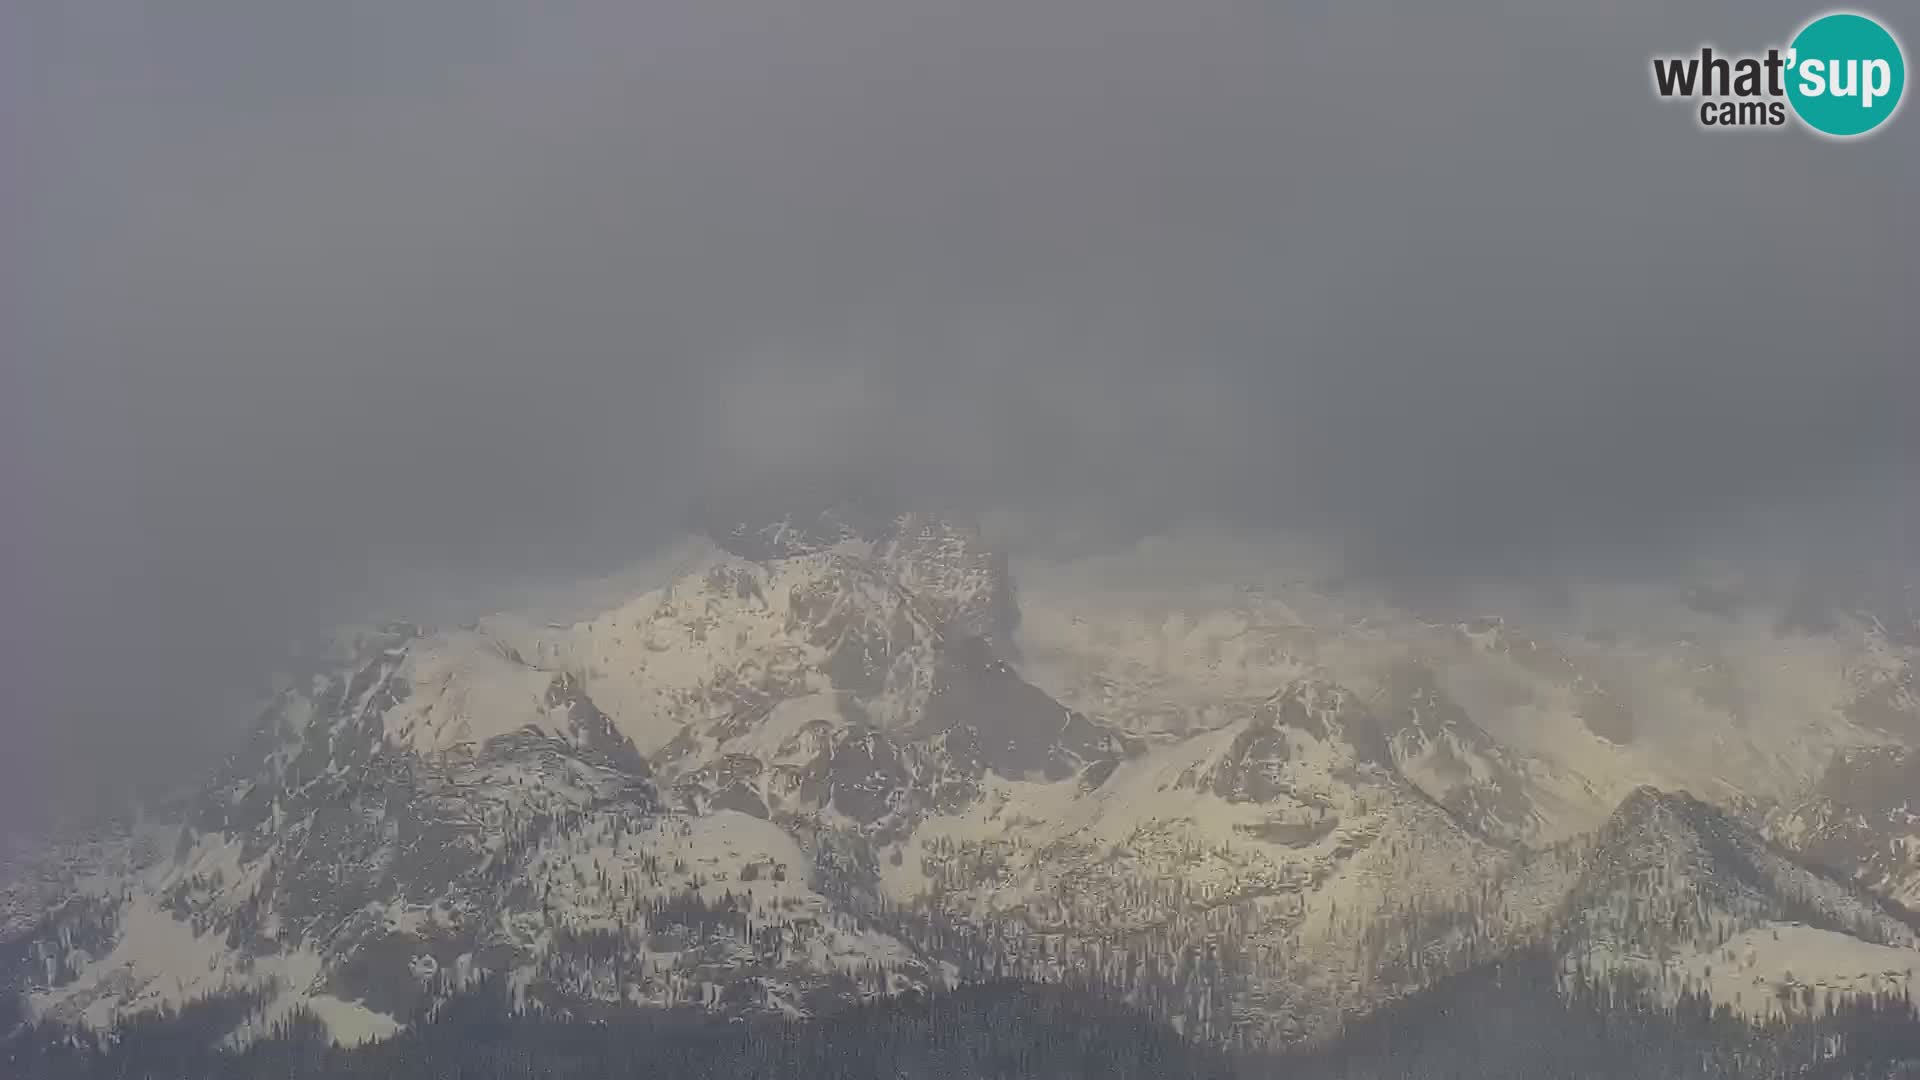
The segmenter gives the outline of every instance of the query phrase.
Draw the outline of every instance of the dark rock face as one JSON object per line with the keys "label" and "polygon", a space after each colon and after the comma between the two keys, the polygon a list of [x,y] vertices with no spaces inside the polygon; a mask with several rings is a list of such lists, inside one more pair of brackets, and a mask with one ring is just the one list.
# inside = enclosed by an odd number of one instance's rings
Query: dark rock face
{"label": "dark rock face", "polygon": [[569,672],[555,675],[544,699],[549,709],[562,710],[567,716],[573,743],[588,754],[629,775],[643,778],[650,775],[651,770],[630,739],[618,731],[609,717],[604,714],[586,694],[578,679]]}
{"label": "dark rock face", "polygon": [[964,636],[980,638],[1002,658],[1014,658],[1014,636],[1019,619],[1012,578],[1005,555],[989,546],[977,530],[960,527],[947,520],[923,514],[907,514],[897,519],[892,535],[875,550],[880,562],[895,569],[905,590],[922,599],[935,600],[930,616],[942,626],[945,638]]}
{"label": "dark rock face", "polygon": [[341,999],[359,1001],[371,1009],[393,1016],[410,1016],[433,1001],[440,986],[438,973],[457,969],[461,955],[472,955],[476,943],[471,933],[389,933],[374,931],[355,943],[327,975],[328,989]]}
{"label": "dark rock face", "polygon": [[765,820],[770,816],[768,808],[757,791],[750,784],[737,783],[721,788],[710,797],[709,806],[711,810],[730,810]]}
{"label": "dark rock face", "polygon": [[988,770],[1006,778],[1060,780],[1089,765],[1100,765],[1107,775],[1120,760],[1141,752],[1140,741],[1065,707],[1023,679],[980,637],[961,637],[948,642],[940,656],[918,736],[936,738],[946,750],[947,766],[973,780]]}
{"label": "dark rock face", "polygon": [[855,729],[847,732],[837,741],[830,755],[818,763],[816,774],[810,779],[824,791],[823,802],[863,825],[872,825],[887,815],[907,808],[911,775],[898,749],[887,735],[875,729]]}
{"label": "dark rock face", "polygon": [[1216,769],[1211,780],[1213,793],[1230,802],[1267,803],[1291,789],[1286,774],[1286,766],[1291,757],[1287,741],[1269,712],[1264,711],[1248,724],[1247,728],[1236,736],[1221,764]]}
{"label": "dark rock face", "polygon": [[825,672],[836,689],[850,694],[864,696],[881,692],[885,687],[888,674],[905,649],[915,644],[915,629],[902,613],[888,630],[876,631],[861,627],[851,627],[832,637]]}
{"label": "dark rock face", "polygon": [[1104,785],[1121,763],[1118,758],[1109,758],[1089,764],[1082,772],[1080,780],[1083,791],[1091,791],[1097,789]]}
{"label": "dark rock face", "polygon": [[1355,762],[1361,765],[1392,767],[1391,751],[1377,721],[1363,702],[1348,688],[1317,680],[1298,680],[1268,701],[1261,709],[1278,728],[1297,731],[1317,740],[1342,744]]}
{"label": "dark rock face", "polygon": [[758,758],[742,754],[727,754],[719,761],[686,774],[675,787],[688,812],[702,813],[718,810],[733,810],[764,820],[771,816],[760,789],[768,769]]}
{"label": "dark rock face", "polygon": [[1524,839],[1539,819],[1517,762],[1443,689],[1434,671],[1424,665],[1409,663],[1395,668],[1388,679],[1376,714],[1395,766],[1429,797],[1469,828],[1482,835],[1507,840]]}
{"label": "dark rock face", "polygon": [[1920,751],[1906,747],[1886,746],[1852,749],[1836,756],[1810,798],[1778,815],[1770,823],[1770,833],[1787,848],[1809,860],[1845,874],[1874,892],[1910,904],[1920,900]]}
{"label": "dark rock face", "polygon": [[1059,745],[1071,714],[1046,694],[1020,679],[1006,663],[994,657],[985,642],[969,637],[949,644],[942,656],[924,718],[924,730],[938,735],[969,728],[981,765],[1013,779],[1038,774],[1054,780],[1066,775],[1071,768]]}

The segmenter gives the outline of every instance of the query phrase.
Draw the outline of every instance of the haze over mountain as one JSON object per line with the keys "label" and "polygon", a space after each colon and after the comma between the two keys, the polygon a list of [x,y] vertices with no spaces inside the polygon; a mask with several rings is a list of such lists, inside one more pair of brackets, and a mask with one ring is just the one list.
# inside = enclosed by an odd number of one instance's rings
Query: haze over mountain
{"label": "haze over mountain", "polygon": [[[579,608],[503,611],[461,626],[351,626],[289,668],[246,742],[194,793],[13,860],[0,880],[0,1012],[10,1061],[108,1032],[177,1025],[173,1047],[281,1047],[288,1029],[353,1046],[462,1015],[464,994],[558,1024],[697,1013],[755,1024],[834,1023],[854,1008],[1002,979],[1096,988],[1201,1047],[1340,1053],[1349,1026],[1505,971],[1576,1013],[1664,1015],[1680,1030],[1719,1009],[1706,1045],[1731,1054],[1766,1032],[1780,1055],[1849,1016],[1828,1057],[1920,1034],[1909,1000],[1920,969],[1920,870],[1907,775],[1920,740],[1920,621],[1879,608],[1783,607],[1729,579],[1665,592],[1575,594],[1575,617],[1437,616],[1191,539],[1020,576],[981,531],[951,518],[864,502],[730,517],[718,503],[645,584],[606,585]],[[1140,572],[1188,560],[1189,579]]]}
{"label": "haze over mountain", "polygon": [[0,1071],[42,1080],[158,1075],[796,1074],[796,1060],[872,1060],[888,1074],[1188,1075],[1897,1077],[1920,1067],[1920,322],[1920,146],[1911,114],[1866,141],[1708,133],[1648,88],[1648,57],[1700,45],[1764,51],[1808,17],[1793,5],[1260,5],[1099,0],[799,0],[299,5],[25,1],[0,8],[0,611]]}
{"label": "haze over mountain", "polygon": [[1484,577],[1665,579],[1696,556],[1781,555],[1786,576],[1913,558],[1916,127],[1908,121],[1856,146],[1799,137],[1712,138],[1647,93],[1646,56],[1711,40],[1741,47],[1779,41],[1808,13],[1783,2],[1653,12],[1572,3],[1409,10],[1067,2],[545,5],[538,16],[461,4],[272,6],[206,0],[155,10],[107,1],[8,5],[0,20],[5,249],[0,475],[9,524],[2,588],[0,811],[12,822],[145,780],[186,782],[245,725],[259,681],[292,641],[377,610],[426,620],[517,605],[528,588],[614,573],[680,534],[687,503],[785,470],[1011,521],[1050,558],[1114,548],[1206,518],[1228,531],[1280,528],[1336,550],[1354,571],[1433,595]]}

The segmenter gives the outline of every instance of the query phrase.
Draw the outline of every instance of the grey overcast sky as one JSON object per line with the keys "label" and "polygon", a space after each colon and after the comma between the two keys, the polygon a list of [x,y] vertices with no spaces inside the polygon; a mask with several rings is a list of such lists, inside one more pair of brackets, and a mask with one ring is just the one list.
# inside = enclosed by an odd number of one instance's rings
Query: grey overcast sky
{"label": "grey overcast sky", "polygon": [[[1841,558],[1913,545],[1920,380],[1920,118],[1910,104],[1881,135],[1843,146],[1797,131],[1710,135],[1650,90],[1650,53],[1779,45],[1814,9],[1789,3],[1294,3],[1229,0],[608,0],[585,3],[14,0],[0,12],[0,476],[6,518],[0,814],[194,764],[206,750],[222,695],[271,665],[290,637],[423,587],[598,573],[633,559],[678,528],[688,498],[780,471],[978,506],[1088,515],[1124,534],[1192,518],[1312,531],[1380,574],[1427,581],[1545,566],[1649,571],[1707,538],[1776,534]],[[1920,15],[1887,3],[1893,29],[1920,43]]]}

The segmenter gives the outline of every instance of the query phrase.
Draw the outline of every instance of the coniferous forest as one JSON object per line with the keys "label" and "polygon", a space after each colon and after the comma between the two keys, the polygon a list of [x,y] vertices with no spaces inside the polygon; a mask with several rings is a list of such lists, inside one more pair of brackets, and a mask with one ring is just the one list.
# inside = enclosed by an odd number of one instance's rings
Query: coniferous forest
{"label": "coniferous forest", "polygon": [[443,1004],[392,1038],[356,1048],[333,1047],[319,1018],[296,1012],[243,1049],[219,1049],[217,1036],[258,1003],[242,999],[205,1001],[121,1027],[112,1037],[52,1026],[23,1026],[7,1038],[0,1060],[5,1076],[22,1080],[328,1080],[473,1078],[477,1080],[736,1077],[808,1080],[898,1080],[902,1078],[1234,1078],[1238,1080],[1367,1080],[1619,1078],[1920,1078],[1920,1015],[1905,997],[1863,998],[1796,1021],[1755,1025],[1690,994],[1665,1007],[1629,983],[1584,984],[1562,989],[1545,957],[1536,953],[1480,966],[1355,1022],[1332,1043],[1311,1049],[1234,1054],[1187,1039],[1096,988],[995,980],[941,993],[887,999],[815,1019],[730,1022],[693,1009],[634,1011],[594,1017],[514,1010],[503,987],[486,983]]}

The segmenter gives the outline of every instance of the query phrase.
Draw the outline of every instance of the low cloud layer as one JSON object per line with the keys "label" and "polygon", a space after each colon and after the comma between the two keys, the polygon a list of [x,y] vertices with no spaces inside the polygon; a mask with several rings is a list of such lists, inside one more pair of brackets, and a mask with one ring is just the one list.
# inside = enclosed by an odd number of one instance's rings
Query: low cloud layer
{"label": "low cloud layer", "polygon": [[222,725],[221,696],[269,664],[291,636],[367,608],[610,571],[672,537],[702,494],[779,477],[840,477],[852,486],[1135,536],[1193,520],[1314,535],[1364,572],[1422,584],[1513,573],[1653,573],[1700,549],[1770,538],[1798,557],[1911,556],[1915,519],[1920,123],[1910,113],[1864,144],[1833,145],[1799,132],[1709,135],[1647,87],[1651,53],[1780,43],[1810,11],[1775,2],[1629,14],[1607,5],[1290,5],[842,0],[544,4],[537,15],[468,4],[82,3],[12,5],[0,19],[4,365],[6,801],[23,807],[91,781],[187,769]]}

